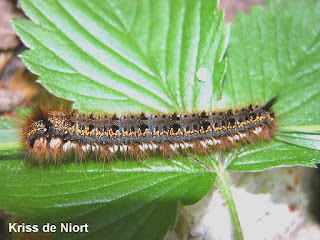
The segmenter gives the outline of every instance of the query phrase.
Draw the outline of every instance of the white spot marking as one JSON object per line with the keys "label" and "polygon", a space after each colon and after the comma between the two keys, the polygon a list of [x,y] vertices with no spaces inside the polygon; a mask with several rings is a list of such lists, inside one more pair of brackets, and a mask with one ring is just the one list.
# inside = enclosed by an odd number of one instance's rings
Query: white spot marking
{"label": "white spot marking", "polygon": [[59,147],[61,143],[61,139],[57,138],[52,138],[50,142],[50,147],[54,149]]}
{"label": "white spot marking", "polygon": [[148,144],[144,143],[143,142],[143,147],[146,151],[147,150],[149,149]]}
{"label": "white spot marking", "polygon": [[114,153],[115,152],[113,147],[109,147],[109,151],[112,153]]}
{"label": "white spot marking", "polygon": [[192,147],[192,145],[186,142],[185,144],[184,144],[186,148]]}
{"label": "white spot marking", "polygon": [[205,148],[207,147],[207,145],[205,141],[200,141],[201,145]]}
{"label": "white spot marking", "polygon": [[171,144],[170,143],[170,147],[173,151],[177,150],[175,148],[175,145]]}
{"label": "white spot marking", "polygon": [[118,145],[114,145],[114,151],[117,152],[119,148],[119,146]]}
{"label": "white spot marking", "polygon": [[71,148],[72,143],[70,141],[66,142],[63,146],[63,151],[65,151],[65,152],[69,149]]}
{"label": "white spot marking", "polygon": [[246,134],[244,133],[240,133],[240,137],[243,138],[247,137],[246,136]]}
{"label": "white spot marking", "polygon": [[144,151],[145,150],[143,146],[142,145],[138,145],[138,146],[141,151]]}
{"label": "white spot marking", "polygon": [[256,129],[252,132],[255,133],[257,135],[258,135],[262,132],[262,128],[260,127],[256,127],[258,128],[254,128]]}

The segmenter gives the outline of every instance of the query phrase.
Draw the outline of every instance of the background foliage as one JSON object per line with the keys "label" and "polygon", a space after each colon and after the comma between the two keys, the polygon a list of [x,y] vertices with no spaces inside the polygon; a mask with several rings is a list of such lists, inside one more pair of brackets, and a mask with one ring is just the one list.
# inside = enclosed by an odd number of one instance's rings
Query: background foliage
{"label": "background foliage", "polygon": [[[252,10],[250,16],[239,15],[231,29],[229,46],[227,54],[228,68],[224,56],[229,37],[229,29],[223,22],[223,12],[217,12],[217,1],[205,0],[118,1],[114,0],[102,1],[56,1],[22,0],[20,5],[32,21],[19,19],[11,20],[16,32],[30,49],[22,54],[22,58],[29,69],[40,76],[38,81],[57,96],[74,101],[73,107],[85,111],[99,111],[120,113],[131,111],[162,112],[204,110],[244,106],[252,103],[263,104],[278,93],[280,97],[275,109],[279,123],[279,133],[276,140],[242,148],[225,155],[225,162],[229,170],[256,171],[272,167],[297,165],[314,166],[314,162],[319,161],[319,136],[320,122],[319,97],[320,27],[318,23],[320,19],[320,3],[309,0],[271,1],[264,10],[257,7]],[[215,174],[210,166],[216,157],[194,156],[205,164],[201,164],[193,158],[180,157],[175,159],[147,159],[141,162],[133,161],[117,161],[110,163],[87,162],[40,168],[26,163],[23,158],[12,154],[17,148],[14,144],[19,141],[17,127],[7,120],[0,119],[0,125],[0,155],[0,206],[11,212],[59,222],[89,223],[90,234],[59,236],[67,239],[98,238],[103,235],[112,239],[140,238],[147,235],[149,239],[161,239],[174,224],[179,206],[194,203],[199,200],[208,192],[215,180]],[[205,69],[208,78],[197,78],[198,69]]]}

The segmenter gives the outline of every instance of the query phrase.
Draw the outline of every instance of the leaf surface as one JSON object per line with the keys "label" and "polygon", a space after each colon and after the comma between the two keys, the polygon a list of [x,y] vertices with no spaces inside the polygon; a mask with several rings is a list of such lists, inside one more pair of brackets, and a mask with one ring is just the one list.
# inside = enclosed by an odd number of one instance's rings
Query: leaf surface
{"label": "leaf surface", "polygon": [[[318,140],[320,132],[293,134],[285,129],[320,129],[320,110],[319,106],[320,98],[320,25],[315,23],[320,22],[320,3],[309,0],[294,1],[269,1],[265,10],[254,6],[249,16],[242,14],[238,15],[231,29],[228,53],[228,68],[223,89],[223,98],[221,102],[226,106],[233,107],[245,106],[251,104],[264,104],[274,96],[279,95],[279,99],[274,107],[275,114],[278,121],[278,128],[276,140],[257,150],[261,145],[248,147],[242,150],[238,157],[233,156],[234,160],[229,169],[240,169],[244,171],[251,171],[284,165],[289,166],[298,165],[313,166],[313,161],[320,162]],[[294,157],[290,152],[295,152]]]}
{"label": "leaf surface", "polygon": [[0,166],[1,183],[0,188],[0,205],[8,211],[36,218],[39,225],[49,222],[57,225],[60,232],[60,222],[71,222],[75,224],[89,224],[89,233],[58,235],[54,237],[61,239],[101,239],[101,235],[106,239],[140,239],[144,235],[151,239],[162,239],[167,231],[173,228],[179,207],[179,202],[183,205],[194,203],[203,197],[211,187],[215,178],[214,173],[208,171],[196,162],[178,159],[174,161],[159,159],[155,159],[151,162],[138,163],[133,161],[107,163],[103,164],[91,162],[84,164],[77,163],[59,167],[55,166],[40,169],[22,161],[2,160]]}
{"label": "leaf surface", "polygon": [[[158,1],[136,0],[128,1],[120,0],[70,1],[58,0],[52,1],[30,0],[21,0],[20,5],[31,20],[13,19],[12,23],[18,35],[30,49],[22,54],[23,61],[30,70],[40,76],[38,81],[51,92],[60,97],[73,101],[73,107],[82,111],[112,113],[162,112],[208,110],[212,108],[213,99],[221,94],[221,84],[227,66],[223,58],[228,40],[228,28],[223,22],[223,12],[217,12],[217,1],[207,0],[164,0]],[[91,161],[44,168],[33,166],[16,156],[15,159],[0,161],[0,206],[11,212],[57,222],[66,221],[80,224],[89,223],[89,234],[54,236],[69,239],[101,239],[101,235],[106,239],[162,239],[168,230],[173,229],[179,206],[197,202],[208,192],[214,182],[215,176],[211,169],[190,158],[181,157],[174,159],[146,159],[141,162],[129,160],[116,160],[111,163],[95,163]],[[205,69],[206,77],[197,75],[198,69]]]}
{"label": "leaf surface", "polygon": [[[172,1],[166,0],[156,1],[136,0],[128,2],[111,0],[105,1],[55,1],[25,0],[20,2],[24,10],[33,21],[18,19],[12,21],[15,29],[26,45],[32,49],[22,54],[22,58],[29,69],[40,76],[38,81],[54,94],[74,102],[74,107],[82,110],[101,111],[111,113],[133,112],[142,111],[152,112],[156,111],[165,112],[186,110],[191,111],[196,108],[207,109],[211,108],[213,93],[221,91],[220,86],[225,70],[225,63],[222,58],[226,48],[227,39],[227,27],[222,23],[223,17],[223,12],[216,12],[217,2],[205,0],[189,1],[182,0]],[[208,73],[206,81],[200,81],[195,74],[199,68],[206,68]]]}

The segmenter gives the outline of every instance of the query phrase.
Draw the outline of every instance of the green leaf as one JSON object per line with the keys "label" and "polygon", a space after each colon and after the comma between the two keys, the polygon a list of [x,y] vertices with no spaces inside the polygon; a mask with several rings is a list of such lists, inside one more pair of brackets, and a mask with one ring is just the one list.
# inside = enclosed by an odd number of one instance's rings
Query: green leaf
{"label": "green leaf", "polygon": [[71,222],[75,224],[89,224],[89,233],[58,236],[54,236],[60,239],[101,239],[101,235],[106,239],[162,239],[168,230],[173,228],[177,214],[179,202],[183,205],[195,203],[210,190],[216,175],[194,161],[183,158],[173,160],[155,159],[139,163],[135,161],[118,161],[103,164],[91,162],[84,164],[68,164],[67,166],[51,167],[41,169],[18,161],[2,161],[0,165],[0,206],[11,212],[43,219],[42,223],[60,224],[60,222]]}
{"label": "green leaf", "polygon": [[[223,90],[223,101],[230,107],[245,106],[249,104],[264,104],[273,97],[279,94],[279,99],[274,108],[279,127],[277,139],[283,141],[282,143],[275,141],[265,146],[251,146],[243,149],[238,157],[233,156],[234,161],[230,166],[231,170],[254,171],[279,166],[292,166],[298,164],[308,166],[314,166],[313,162],[320,162],[319,153],[312,149],[319,150],[318,145],[319,131],[311,134],[294,134],[282,129],[320,129],[320,110],[319,106],[320,96],[320,70],[319,66],[320,56],[320,3],[310,0],[294,0],[292,1],[270,1],[264,11],[259,7],[253,7],[249,17],[240,13],[231,29],[231,35],[228,53],[228,69]],[[296,146],[284,144],[285,141]],[[289,154],[292,150],[296,155]]]}
{"label": "green leaf", "polygon": [[318,132],[313,132],[293,131],[285,131],[287,132],[282,132],[278,135],[278,139],[284,142],[290,143],[295,145],[317,150],[320,150],[320,133]]}
{"label": "green leaf", "polygon": [[[84,110],[96,110],[113,113],[129,112],[141,110],[150,112],[155,111],[165,112],[186,110],[191,111],[196,108],[207,109],[212,107],[213,93],[217,94],[221,91],[220,84],[223,78],[226,65],[222,59],[227,43],[227,29],[223,23],[223,12],[215,12],[217,8],[217,1],[202,0],[192,1],[179,0],[175,1],[166,0],[156,1],[137,0],[133,1],[98,0],[94,1],[58,1],[24,0],[21,5],[26,13],[33,21],[18,19],[11,20],[17,33],[28,47],[32,49],[23,53],[21,57],[29,69],[40,76],[38,81],[54,94],[74,102],[74,107]],[[207,81],[200,81],[196,76],[198,68],[206,68],[208,73]]]}
{"label": "green leaf", "polygon": [[305,148],[300,147],[282,142],[276,141],[268,143],[263,143],[241,149],[237,153],[236,157],[232,154],[225,161],[229,162],[228,169],[232,170],[241,171],[259,171],[275,167],[291,166],[300,165],[311,167],[315,167],[314,162],[318,162],[320,157],[320,152],[311,149]]}
{"label": "green leaf", "polygon": [[17,122],[10,119],[8,119],[0,118],[0,159],[2,158],[1,157],[9,155],[16,154],[19,149],[21,150],[21,146],[19,137],[19,133],[18,126]]}
{"label": "green leaf", "polygon": [[[12,23],[18,35],[30,49],[22,54],[23,61],[30,70],[40,76],[38,81],[55,95],[73,101],[73,107],[82,111],[94,111],[120,114],[126,112],[161,112],[207,110],[212,108],[213,99],[221,96],[221,84],[226,68],[226,63],[223,58],[228,42],[228,29],[223,22],[223,12],[217,12],[217,0],[163,0],[159,1],[135,0],[56,1],[22,0],[18,2],[31,20],[13,19]],[[102,236],[106,239],[162,239],[168,230],[174,227],[179,206],[196,203],[208,192],[216,178],[212,170],[197,161],[183,157],[172,159],[146,159],[141,162],[128,160],[109,163],[100,163],[88,162],[56,167],[38,168],[15,156],[15,160],[0,161],[0,206],[11,212],[43,219],[44,222],[53,221],[60,222],[89,223],[89,234],[54,236],[69,239],[78,239],[83,238],[98,239]],[[200,68],[206,72],[206,76],[197,77]]]}
{"label": "green leaf", "polygon": [[[258,8],[253,9],[250,16],[239,15],[231,31],[231,45],[228,51],[228,71],[223,85],[223,79],[227,64],[223,58],[228,39],[228,29],[223,23],[223,12],[216,12],[217,1],[203,0],[151,1],[137,0],[59,1],[21,0],[21,6],[32,21],[16,19],[12,22],[17,33],[31,49],[21,55],[30,70],[40,75],[39,82],[56,95],[74,102],[73,107],[83,110],[116,113],[144,111],[149,112],[191,111],[216,109],[218,107],[234,107],[245,106],[251,103],[264,104],[274,96],[280,93],[280,99],[274,109],[279,123],[279,129],[276,140],[243,148],[227,154],[226,163],[230,170],[257,171],[272,167],[298,165],[313,166],[319,159],[318,142],[317,131],[298,132],[286,132],[282,129],[319,129],[320,111],[317,104],[320,90],[319,77],[320,44],[319,3],[310,0],[283,2],[273,1],[268,4],[265,11]],[[89,235],[69,235],[65,238],[98,238],[102,235],[111,239],[141,238],[146,236],[150,239],[161,239],[169,228],[174,226],[178,206],[196,202],[210,189],[215,177],[210,168],[191,159],[181,157],[176,159],[147,159],[141,163],[133,161],[117,161],[105,164],[92,162],[40,169],[21,162],[18,158],[0,161],[0,205],[12,212],[48,219],[78,223],[88,222],[92,227]],[[198,158],[209,166],[212,159]],[[207,77],[200,76],[203,71]]]}

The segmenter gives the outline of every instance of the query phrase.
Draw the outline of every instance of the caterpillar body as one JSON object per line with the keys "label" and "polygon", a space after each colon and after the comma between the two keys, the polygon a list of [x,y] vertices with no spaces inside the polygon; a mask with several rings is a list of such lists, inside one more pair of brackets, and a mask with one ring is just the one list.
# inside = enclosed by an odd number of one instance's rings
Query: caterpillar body
{"label": "caterpillar body", "polygon": [[175,156],[190,151],[197,153],[219,151],[224,151],[234,147],[259,141],[265,141],[271,139],[276,130],[276,123],[275,114],[271,109],[278,97],[274,97],[264,106],[250,106],[235,110],[179,114],[142,114],[120,116],[112,115],[90,115],[73,112],[53,110],[46,111],[39,110],[23,123],[21,136],[25,147],[32,157],[41,163],[53,161],[57,163],[65,159],[68,154],[74,154],[76,158],[81,158],[92,153],[102,159],[129,158],[142,158],[148,156],[159,155],[165,157]]}

